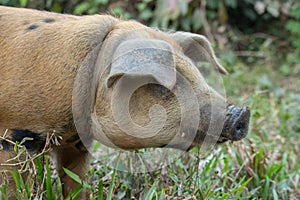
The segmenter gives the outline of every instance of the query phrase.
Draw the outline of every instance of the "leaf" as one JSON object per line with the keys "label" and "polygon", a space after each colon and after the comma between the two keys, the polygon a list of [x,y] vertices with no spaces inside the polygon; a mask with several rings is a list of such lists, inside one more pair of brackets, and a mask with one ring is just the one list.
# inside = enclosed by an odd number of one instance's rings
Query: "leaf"
{"label": "leaf", "polygon": [[110,0],[96,0],[96,4],[97,3],[104,5],[107,5],[109,1]]}
{"label": "leaf", "polygon": [[2,196],[0,196],[1,197],[2,197],[2,200],[8,200],[8,198],[6,194],[6,185],[4,185],[0,187],[0,193]]}
{"label": "leaf", "polygon": [[268,199],[269,193],[270,184],[270,180],[269,177],[266,177],[264,186],[263,191],[262,199],[263,198],[264,199]]}
{"label": "leaf", "polygon": [[63,168],[64,172],[76,182],[80,184],[84,183],[83,182],[79,176],[66,168]]}
{"label": "leaf", "polygon": [[267,9],[268,13],[272,15],[272,16],[277,18],[278,16],[279,18],[280,11],[279,13],[279,8],[276,8],[278,7],[268,5]]}
{"label": "leaf", "polygon": [[47,199],[52,199],[50,200],[54,199],[54,192],[52,186],[51,172],[49,162],[48,164],[48,160],[46,160],[46,166],[45,164],[46,172],[46,181],[45,179],[46,189]]}
{"label": "leaf", "polygon": [[234,9],[238,8],[237,7],[237,0],[225,0],[224,2],[226,6],[228,6]]}
{"label": "leaf", "polygon": [[300,48],[300,39],[299,39],[292,41],[292,45],[297,48]]}
{"label": "leaf", "polygon": [[163,190],[162,188],[161,193],[159,197],[159,200],[164,200],[165,196],[164,188]]}
{"label": "leaf", "polygon": [[104,190],[103,186],[103,182],[101,179],[98,184],[98,196],[97,200],[103,200],[103,190]]}
{"label": "leaf", "polygon": [[76,199],[76,198],[82,190],[83,189],[82,185],[77,186],[75,189],[72,190],[72,191],[66,198],[65,200],[71,200]]}
{"label": "leaf", "polygon": [[290,15],[291,13],[291,16],[299,20],[300,18],[300,3],[298,6],[294,6],[292,9]]}
{"label": "leaf", "polygon": [[13,167],[11,172],[12,174],[12,176],[14,180],[16,187],[16,189],[20,190],[21,188],[20,181],[20,177],[18,171],[16,167]]}
{"label": "leaf", "polygon": [[120,157],[121,154],[119,153],[117,158],[113,173],[112,178],[110,185],[108,194],[106,199],[109,200],[111,200],[113,195],[113,190],[116,177],[118,167],[119,163]]}
{"label": "leaf", "polygon": [[147,4],[144,2],[140,3],[139,3],[137,7],[137,8],[139,12],[143,12],[147,7]]}
{"label": "leaf", "polygon": [[115,7],[111,9],[111,12],[114,14],[112,15],[118,16],[122,16],[124,13],[124,9],[121,7]]}
{"label": "leaf", "polygon": [[286,63],[282,64],[282,65],[279,70],[282,75],[286,75],[290,74],[291,70],[290,67],[291,66]]}
{"label": "leaf", "polygon": [[186,14],[188,10],[188,3],[186,1],[182,0],[178,0],[178,2],[179,10],[182,15],[186,15]]}
{"label": "leaf", "polygon": [[157,186],[158,184],[158,180],[156,180],[151,187],[147,193],[146,198],[145,196],[145,200],[149,200],[153,199],[153,196],[156,191]]}
{"label": "leaf", "polygon": [[83,2],[81,3],[75,7],[74,14],[81,14],[87,11],[90,7],[90,3],[88,2]]}
{"label": "leaf", "polygon": [[20,1],[20,6],[23,7],[25,7],[27,4],[27,0],[20,0],[19,3]]}
{"label": "leaf", "polygon": [[193,31],[195,31],[195,32],[201,28],[203,24],[202,23],[201,12],[200,8],[197,8],[194,12],[192,18]]}
{"label": "leaf", "polygon": [[34,161],[35,163],[35,164],[37,172],[38,181],[41,183],[42,183],[44,175],[43,165],[41,161],[41,158],[39,157]]}
{"label": "leaf", "polygon": [[124,199],[125,195],[126,195],[126,191],[119,191],[116,196],[117,196],[117,199]]}
{"label": "leaf", "polygon": [[300,34],[300,22],[299,22],[295,20],[289,20],[286,25],[286,27],[291,33],[296,34]]}
{"label": "leaf", "polygon": [[208,0],[207,3],[207,7],[213,9],[218,9],[219,7],[219,0]]}
{"label": "leaf", "polygon": [[153,18],[153,13],[150,9],[146,9],[142,11],[140,15],[140,18],[144,20],[149,20],[152,16]]}
{"label": "leaf", "polygon": [[62,13],[62,8],[60,4],[55,2],[54,2],[51,9],[52,9],[52,11],[60,13],[61,11]]}

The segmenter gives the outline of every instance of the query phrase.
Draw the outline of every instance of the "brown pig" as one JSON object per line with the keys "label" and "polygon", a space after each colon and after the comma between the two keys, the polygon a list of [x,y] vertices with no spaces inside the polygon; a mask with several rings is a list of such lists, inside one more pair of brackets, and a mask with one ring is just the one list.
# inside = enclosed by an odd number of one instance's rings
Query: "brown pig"
{"label": "brown pig", "polygon": [[65,196],[77,184],[64,175],[62,168],[64,167],[83,177],[85,173],[89,154],[85,147],[93,140],[97,140],[108,146],[125,149],[136,149],[150,147],[170,147],[185,150],[204,144],[222,143],[228,140],[235,141],[244,138],[247,134],[250,115],[250,111],[247,107],[239,108],[233,105],[227,105],[226,99],[209,86],[195,64],[199,61],[209,62],[222,73],[227,72],[217,60],[210,44],[204,36],[183,32],[168,33],[147,27],[135,21],[123,21],[108,15],[76,16],[52,13],[27,9],[13,8],[0,6],[0,130],[3,134],[0,138],[0,171],[11,169],[4,164],[13,156],[13,142],[20,142],[25,138],[32,138],[22,143],[31,154],[41,152],[48,134],[53,132],[60,139],[59,144],[52,144],[53,152],[56,157],[57,167],[63,181]]}

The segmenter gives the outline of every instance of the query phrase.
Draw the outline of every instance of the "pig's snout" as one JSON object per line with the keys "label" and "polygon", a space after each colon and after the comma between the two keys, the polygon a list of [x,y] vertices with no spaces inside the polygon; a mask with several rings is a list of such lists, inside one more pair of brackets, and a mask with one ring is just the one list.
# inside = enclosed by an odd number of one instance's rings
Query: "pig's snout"
{"label": "pig's snout", "polygon": [[239,108],[233,105],[232,105],[227,108],[226,115],[226,117],[224,127],[221,136],[225,137],[225,138],[230,140],[235,141],[243,139],[247,135],[249,127],[250,115],[250,109],[247,107]]}

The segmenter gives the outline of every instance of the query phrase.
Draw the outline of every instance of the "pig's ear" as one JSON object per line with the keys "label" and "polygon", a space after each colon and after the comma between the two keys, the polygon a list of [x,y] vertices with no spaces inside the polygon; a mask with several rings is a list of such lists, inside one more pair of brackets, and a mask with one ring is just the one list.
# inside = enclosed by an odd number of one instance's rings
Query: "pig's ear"
{"label": "pig's ear", "polygon": [[111,65],[111,70],[106,82],[107,87],[111,87],[115,81],[121,77],[121,76],[126,75],[133,77],[139,76],[140,77],[151,77],[155,79],[158,83],[169,89],[172,89],[176,82],[176,72],[174,55],[171,46],[166,42],[161,40],[147,39],[132,39],[123,42],[119,45],[114,53]]}
{"label": "pig's ear", "polygon": [[204,61],[211,62],[219,71],[220,72],[224,74],[228,74],[227,70],[222,66],[216,57],[214,52],[210,43],[206,37],[201,35],[185,32],[176,32],[171,34],[172,39],[173,38],[179,43],[183,50],[185,55],[192,59],[194,61]]}

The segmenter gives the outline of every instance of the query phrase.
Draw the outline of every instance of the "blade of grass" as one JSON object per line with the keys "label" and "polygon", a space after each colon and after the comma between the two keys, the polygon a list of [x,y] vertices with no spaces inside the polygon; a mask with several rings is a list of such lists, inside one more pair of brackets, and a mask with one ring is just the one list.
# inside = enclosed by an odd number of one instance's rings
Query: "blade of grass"
{"label": "blade of grass", "polygon": [[48,160],[46,160],[45,169],[46,167],[46,178],[45,182],[46,186],[46,191],[47,199],[51,200],[54,199],[55,199],[54,196],[54,192],[52,186],[51,171],[50,166],[48,162]]}
{"label": "blade of grass", "polygon": [[97,200],[103,200],[103,182],[101,179],[98,184],[98,196]]}
{"label": "blade of grass", "polygon": [[145,200],[151,200],[152,199],[154,194],[155,194],[157,186],[158,186],[158,182],[160,181],[156,180],[147,193],[146,198],[145,196]]}
{"label": "blade of grass", "polygon": [[0,187],[0,200],[2,197],[2,200],[8,200],[8,198],[6,194],[6,185],[4,185]]}
{"label": "blade of grass", "polygon": [[83,188],[82,184],[81,186],[80,184],[79,186],[72,190],[72,192],[67,196],[65,200],[71,200],[76,199],[76,198],[82,190]]}
{"label": "blade of grass", "polygon": [[111,182],[110,185],[108,194],[106,200],[111,200],[113,195],[113,190],[116,176],[119,162],[120,158],[120,154],[119,152],[117,159],[114,169]]}

